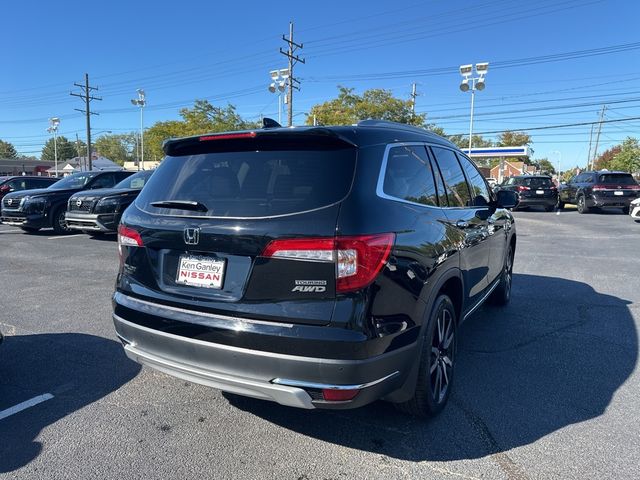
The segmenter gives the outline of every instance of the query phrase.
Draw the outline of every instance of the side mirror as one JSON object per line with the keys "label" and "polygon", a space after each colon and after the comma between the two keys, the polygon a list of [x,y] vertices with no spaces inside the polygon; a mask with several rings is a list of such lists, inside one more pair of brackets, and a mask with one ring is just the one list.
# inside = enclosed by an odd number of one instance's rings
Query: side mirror
{"label": "side mirror", "polygon": [[503,208],[510,209],[516,207],[519,201],[518,199],[518,195],[515,191],[507,190],[499,190],[496,194],[496,204],[497,208]]}

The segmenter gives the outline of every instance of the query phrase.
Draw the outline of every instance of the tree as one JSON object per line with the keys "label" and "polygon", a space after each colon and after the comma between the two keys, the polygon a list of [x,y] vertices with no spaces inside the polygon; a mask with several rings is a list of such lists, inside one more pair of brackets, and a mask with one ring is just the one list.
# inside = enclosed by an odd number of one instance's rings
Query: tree
{"label": "tree", "polygon": [[640,144],[637,138],[627,137],[622,144],[619,153],[615,154],[610,163],[611,169],[634,173],[640,171]]}
{"label": "tree", "polygon": [[532,143],[531,136],[524,132],[505,131],[498,136],[497,146],[518,146],[529,145]]}
{"label": "tree", "polygon": [[131,134],[113,135],[102,135],[95,142],[94,147],[97,153],[123,166],[125,161],[134,161],[136,155],[136,135],[132,133]]}
{"label": "tree", "polygon": [[156,123],[145,132],[144,137],[145,141],[144,150],[146,160],[159,160],[163,158],[162,144],[166,139],[200,134],[256,128],[258,124],[243,119],[237,112],[235,106],[229,104],[225,107],[217,107],[212,105],[206,100],[195,100],[193,108],[182,108],[179,113],[183,120],[173,120]]}
{"label": "tree", "polygon": [[15,148],[11,143],[0,140],[0,159],[13,159],[17,158],[18,154]]}
{"label": "tree", "polygon": [[378,89],[371,89],[366,91],[361,95],[354,94],[354,89],[339,86],[339,93],[337,98],[312,107],[305,122],[309,125],[313,124],[314,118],[322,125],[350,125],[361,120],[370,119],[385,120],[425,127],[426,114],[415,114],[412,110],[412,101],[395,98],[390,90]]}
{"label": "tree", "polygon": [[556,173],[556,171],[551,161],[550,161],[546,158],[541,158],[543,159],[534,160],[533,162],[534,164],[540,172],[552,175]]}
{"label": "tree", "polygon": [[[69,141],[65,136],[58,136],[56,143],[58,161],[66,161],[77,156],[76,146],[74,142]],[[41,160],[54,161],[55,157],[54,138],[49,138],[42,149]]]}
{"label": "tree", "polygon": [[621,151],[622,147],[621,145],[617,145],[612,147],[605,151],[597,157],[594,161],[594,170],[611,169],[611,163],[614,157]]}
{"label": "tree", "polygon": [[[462,149],[468,149],[469,145],[469,137],[465,135],[458,134],[448,136],[448,139]],[[488,147],[495,146],[493,142],[478,135],[473,135],[472,140],[472,147]]]}

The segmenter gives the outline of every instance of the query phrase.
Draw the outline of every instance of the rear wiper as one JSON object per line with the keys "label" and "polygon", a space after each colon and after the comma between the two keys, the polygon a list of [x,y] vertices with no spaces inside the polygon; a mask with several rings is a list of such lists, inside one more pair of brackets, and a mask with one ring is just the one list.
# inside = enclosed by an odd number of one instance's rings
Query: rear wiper
{"label": "rear wiper", "polygon": [[196,201],[178,200],[168,200],[164,201],[151,202],[151,205],[155,207],[162,208],[166,208],[207,212],[208,210],[207,206],[202,203]]}

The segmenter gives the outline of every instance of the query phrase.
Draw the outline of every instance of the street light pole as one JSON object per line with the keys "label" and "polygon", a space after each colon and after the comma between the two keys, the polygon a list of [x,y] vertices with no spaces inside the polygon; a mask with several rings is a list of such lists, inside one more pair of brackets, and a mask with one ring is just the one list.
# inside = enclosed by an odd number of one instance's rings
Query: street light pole
{"label": "street light pole", "polygon": [[475,72],[476,76],[474,76],[474,64],[460,65],[459,70],[463,78],[459,89],[464,92],[471,91],[470,125],[469,143],[468,154],[471,155],[472,141],[474,108],[475,92],[477,90],[482,91],[485,87],[485,77],[487,73],[489,64],[486,62],[475,64]]}
{"label": "street light pole", "polygon": [[270,75],[272,80],[268,88],[271,93],[278,93],[278,123],[282,126],[282,95],[291,79],[290,78],[290,72],[288,68],[283,69],[275,70],[270,71]]}
{"label": "street light pole", "polygon": [[139,169],[144,170],[144,140],[143,136],[144,130],[144,123],[143,110],[146,104],[146,97],[145,93],[143,89],[137,89],[138,97],[137,99],[132,99],[131,102],[132,104],[140,107],[140,156]]}
{"label": "street light pole", "polygon": [[57,143],[57,133],[60,121],[59,117],[53,117],[49,119],[50,125],[47,130],[49,133],[53,133],[54,137],[54,159],[55,173],[56,179],[58,176],[58,166]]}

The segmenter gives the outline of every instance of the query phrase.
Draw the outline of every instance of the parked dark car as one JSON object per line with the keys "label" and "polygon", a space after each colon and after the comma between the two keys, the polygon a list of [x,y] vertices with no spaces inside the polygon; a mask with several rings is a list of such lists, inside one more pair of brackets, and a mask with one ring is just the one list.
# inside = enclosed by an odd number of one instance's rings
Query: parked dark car
{"label": "parked dark car", "polygon": [[629,214],[631,202],[640,196],[640,187],[630,173],[603,170],[584,172],[579,174],[566,183],[560,186],[559,193],[558,208],[563,208],[565,204],[575,204],[579,213],[583,214],[593,210],[604,208],[621,208],[625,214]]}
{"label": "parked dark car", "polygon": [[59,179],[54,177],[30,176],[10,176],[6,177],[0,177],[0,202],[6,194],[17,191],[46,188],[56,182]]}
{"label": "parked dark car", "polygon": [[98,234],[106,232],[115,232],[122,214],[138,195],[154,170],[147,170],[138,172],[126,178],[111,188],[95,190],[85,190],[71,196],[67,204],[67,210],[65,218],[68,229],[83,231],[92,234]]}
{"label": "parked dark car", "polygon": [[516,237],[514,219],[508,210],[518,202],[513,192],[501,191],[495,197],[475,165],[450,142],[425,130],[393,123],[369,120],[349,127],[266,128],[250,131],[205,135],[164,142],[166,156],[137,199],[123,214],[118,235],[121,262],[113,300],[115,328],[128,357],[172,375],[222,390],[302,408],[354,408],[382,398],[399,405],[402,410],[418,415],[436,414],[443,408],[451,392],[459,325],[490,296],[498,305],[509,302]]}
{"label": "parked dark car", "polygon": [[558,196],[557,188],[550,177],[545,175],[524,175],[520,176],[516,176],[505,179],[502,184],[495,187],[494,191],[504,190],[515,191],[518,195],[518,209],[527,208],[535,206],[543,207],[547,211],[553,211],[556,207]]}
{"label": "parked dark car", "polygon": [[34,232],[42,228],[53,228],[56,233],[66,233],[70,231],[65,223],[65,215],[67,203],[70,196],[75,193],[84,190],[113,187],[115,184],[134,173],[126,171],[93,171],[76,173],[62,179],[45,189],[38,189],[7,194],[2,201],[2,209],[0,219],[6,224],[18,226],[26,232]]}

